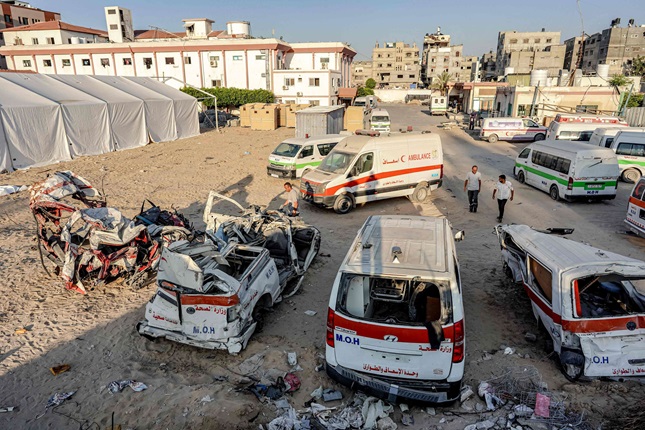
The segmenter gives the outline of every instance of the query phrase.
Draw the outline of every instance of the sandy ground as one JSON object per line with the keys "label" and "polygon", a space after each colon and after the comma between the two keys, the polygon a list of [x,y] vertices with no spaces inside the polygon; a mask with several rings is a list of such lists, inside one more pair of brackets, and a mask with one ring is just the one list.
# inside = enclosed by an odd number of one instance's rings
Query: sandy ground
{"label": "sandy ground", "polygon": [[[446,182],[425,204],[415,205],[405,198],[367,204],[344,216],[310,206],[303,206],[302,217],[321,230],[323,237],[321,253],[306,276],[301,293],[279,304],[267,317],[265,329],[253,337],[248,348],[237,357],[164,341],[151,342],[138,335],[134,328],[154,290],[153,285],[137,292],[113,283],[83,296],[63,289],[61,279],[47,277],[40,265],[27,192],[0,198],[0,374],[0,407],[17,406],[19,411],[0,414],[0,429],[78,429],[81,422],[104,430],[114,421],[125,429],[256,428],[276,417],[273,407],[260,404],[253,395],[235,389],[241,381],[238,364],[257,353],[265,353],[263,369],[288,370],[286,352],[295,351],[304,370],[298,373],[303,387],[288,399],[299,410],[318,386],[339,388],[349,400],[352,392],[331,382],[324,373],[314,371],[324,352],[326,308],[334,276],[356,232],[369,214],[416,214],[448,217],[456,228],[467,230],[467,240],[458,244],[466,312],[467,362],[465,383],[475,388],[480,381],[501,375],[512,366],[536,366],[550,389],[560,391],[572,409],[585,410],[596,425],[608,421],[619,405],[632,404],[644,396],[640,384],[603,381],[568,383],[542,348],[543,333],[535,344],[524,341],[524,332],[538,333],[526,295],[502,276],[499,249],[492,231],[496,215],[490,195],[497,172],[512,173],[512,161],[522,145],[503,143],[493,145],[473,139],[462,130],[441,131],[434,126],[441,120],[428,117],[419,106],[392,106],[390,110],[396,126],[410,125],[440,133],[444,145]],[[174,206],[201,227],[202,210],[209,190],[223,191],[243,204],[279,205],[283,181],[266,176],[266,157],[280,141],[293,135],[293,128],[264,132],[238,128],[206,133],[190,139],[144,147],[0,176],[0,184],[28,185],[57,170],[72,170],[105,190],[110,205],[133,217],[146,197],[162,207]],[[507,221],[538,226],[576,226],[575,239],[643,260],[643,240],[620,234],[630,186],[621,183],[616,201],[591,205],[554,202],[544,193],[516,184],[517,199],[507,207]],[[481,418],[466,409],[476,406],[472,399],[469,405],[438,409],[434,417],[414,407],[415,425],[409,428],[459,429]],[[485,180],[478,214],[468,214],[462,178],[474,162],[479,165]],[[132,378],[148,385],[147,391],[110,394],[106,388],[109,381]],[[71,401],[38,419],[52,393],[77,390]],[[71,371],[53,377],[48,368],[65,363],[71,365]],[[507,357],[500,352],[501,346],[512,346],[517,352]],[[29,329],[24,335],[14,333],[23,326]],[[486,351],[493,355],[491,360],[481,360]],[[306,309],[318,312],[313,318],[305,314]],[[400,412],[393,415],[400,428]],[[201,401],[208,395],[213,401]]]}

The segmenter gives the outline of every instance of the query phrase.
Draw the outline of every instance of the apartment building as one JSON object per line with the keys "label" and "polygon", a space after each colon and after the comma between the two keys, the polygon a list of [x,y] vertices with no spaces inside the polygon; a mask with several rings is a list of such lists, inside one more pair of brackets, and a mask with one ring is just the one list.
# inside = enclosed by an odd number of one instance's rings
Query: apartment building
{"label": "apartment building", "polygon": [[[61,20],[60,13],[47,11],[33,7],[28,2],[13,0],[0,0],[0,30],[35,24],[41,22]],[[4,56],[0,55],[0,69],[6,69],[7,65]],[[4,35],[0,32],[0,47],[5,46]]]}
{"label": "apartment building", "polygon": [[565,70],[572,71],[578,68],[579,60],[581,60],[583,52],[583,46],[588,36],[586,35],[584,36],[579,36],[573,37],[564,41],[565,49],[565,55],[563,67]]}
{"label": "apartment building", "polygon": [[105,7],[105,15],[108,31],[110,41],[116,43],[131,42],[135,40],[135,37],[133,25],[131,11],[128,9],[116,6],[112,6],[110,7]]}
{"label": "apartment building", "polygon": [[384,42],[381,47],[377,41],[372,56],[373,78],[376,80],[377,88],[386,89],[406,89],[415,88],[420,80],[419,51],[416,43],[411,45],[403,42]]}
{"label": "apartment building", "polygon": [[459,75],[463,77],[465,82],[480,82],[480,70],[479,57],[475,56],[464,56],[461,62],[461,69],[462,73]]}
{"label": "apartment building", "polygon": [[488,82],[496,80],[496,53],[491,50],[487,53],[483,54],[480,61],[480,76],[482,82]]}
{"label": "apartment building", "polygon": [[639,56],[645,56],[645,25],[636,25],[634,19],[629,19],[627,27],[620,27],[620,17],[611,21],[610,27],[592,35],[584,42],[584,48],[582,62],[582,71],[587,74],[596,73],[598,64],[605,64],[609,66],[609,76],[620,74],[629,74],[631,70],[632,60]]}
{"label": "apartment building", "polygon": [[527,32],[507,31],[499,32],[496,56],[496,77],[503,77],[507,71],[517,74],[527,74],[534,70],[549,70],[549,76],[558,76],[559,71],[564,65],[565,46],[560,44],[561,32],[547,32],[544,28],[539,32]]}
{"label": "apartment building", "polygon": [[421,69],[421,80],[427,86],[431,85],[433,79],[445,72],[449,73],[452,77],[451,81],[458,82],[466,82],[471,80],[472,64],[464,61],[463,54],[463,45],[451,45],[451,39],[450,35],[442,34],[440,26],[435,34],[425,34],[422,52]]}
{"label": "apartment building", "polygon": [[357,61],[352,63],[351,85],[355,87],[364,87],[366,83],[367,79],[373,78],[373,61]]}

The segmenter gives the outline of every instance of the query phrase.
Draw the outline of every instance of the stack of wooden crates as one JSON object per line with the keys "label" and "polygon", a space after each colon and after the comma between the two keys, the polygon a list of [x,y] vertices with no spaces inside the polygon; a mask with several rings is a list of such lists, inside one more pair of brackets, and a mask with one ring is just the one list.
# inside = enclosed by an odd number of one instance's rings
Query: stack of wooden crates
{"label": "stack of wooden crates", "polygon": [[240,107],[240,125],[243,127],[249,127],[254,130],[274,130],[280,127],[296,128],[296,119],[295,112],[311,106],[308,104],[276,104],[250,103]]}

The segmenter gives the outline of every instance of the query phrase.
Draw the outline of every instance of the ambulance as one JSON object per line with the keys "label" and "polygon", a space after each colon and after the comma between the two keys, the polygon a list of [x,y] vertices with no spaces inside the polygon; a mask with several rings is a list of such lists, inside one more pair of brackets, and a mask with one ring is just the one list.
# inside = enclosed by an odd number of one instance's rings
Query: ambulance
{"label": "ambulance", "polygon": [[357,131],[360,135],[351,136],[336,145],[319,166],[303,175],[300,182],[300,189],[303,199],[320,206],[334,209],[338,214],[347,214],[358,204],[389,198],[407,196],[414,202],[423,203],[430,193],[441,186],[443,178],[443,156],[440,136],[430,133],[392,133],[387,136],[379,136],[378,132]]}
{"label": "ambulance", "polygon": [[385,216],[370,216],[359,231],[339,269],[333,285],[328,308],[325,358],[327,375],[346,386],[359,389],[392,402],[446,403],[459,398],[464,371],[465,355],[464,314],[462,291],[455,241],[463,239],[463,232],[454,233],[446,218],[389,215]]}
{"label": "ambulance", "polygon": [[629,124],[617,117],[600,115],[580,114],[558,114],[549,126],[547,133],[546,138],[552,140],[566,140],[589,141],[592,135],[597,128],[627,127]]}
{"label": "ambulance", "polygon": [[634,187],[630,196],[628,203],[627,213],[625,222],[631,231],[638,236],[645,237],[645,178],[641,178]]}
{"label": "ambulance", "polygon": [[626,128],[616,133],[608,147],[616,153],[618,160],[622,180],[629,183],[633,183],[637,182],[645,172],[645,133],[642,129]]}
{"label": "ambulance", "polygon": [[491,143],[495,143],[499,140],[510,141],[539,141],[545,139],[547,128],[538,124],[534,121],[527,118],[497,117],[493,118],[484,118],[479,138],[486,140]]}
{"label": "ambulance", "polygon": [[300,178],[304,172],[314,169],[333,148],[338,143],[349,135],[333,134],[320,136],[301,138],[289,138],[279,144],[276,148],[269,156],[267,168],[267,175],[279,178]]}
{"label": "ambulance", "polygon": [[370,115],[370,129],[375,131],[384,132],[390,132],[391,127],[390,116],[386,109],[378,108],[377,109],[373,109]]}

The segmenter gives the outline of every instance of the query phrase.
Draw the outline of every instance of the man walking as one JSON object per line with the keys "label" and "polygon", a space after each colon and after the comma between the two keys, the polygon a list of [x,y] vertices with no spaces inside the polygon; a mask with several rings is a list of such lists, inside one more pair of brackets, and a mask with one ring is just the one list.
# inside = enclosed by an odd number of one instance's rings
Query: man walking
{"label": "man walking", "polygon": [[467,191],[469,203],[469,211],[476,213],[478,204],[478,195],[481,189],[481,175],[478,171],[478,166],[473,164],[471,171],[467,175],[467,177],[464,183],[464,191]]}
{"label": "man walking", "polygon": [[514,190],[511,183],[507,181],[505,175],[500,175],[499,180],[493,192],[493,199],[497,198],[499,214],[497,221],[501,223],[503,219],[505,205],[509,199],[512,201],[514,197]]}
{"label": "man walking", "polygon": [[291,183],[287,182],[283,185],[286,192],[286,200],[280,208],[283,213],[289,216],[296,216],[298,212],[298,191],[294,190]]}

